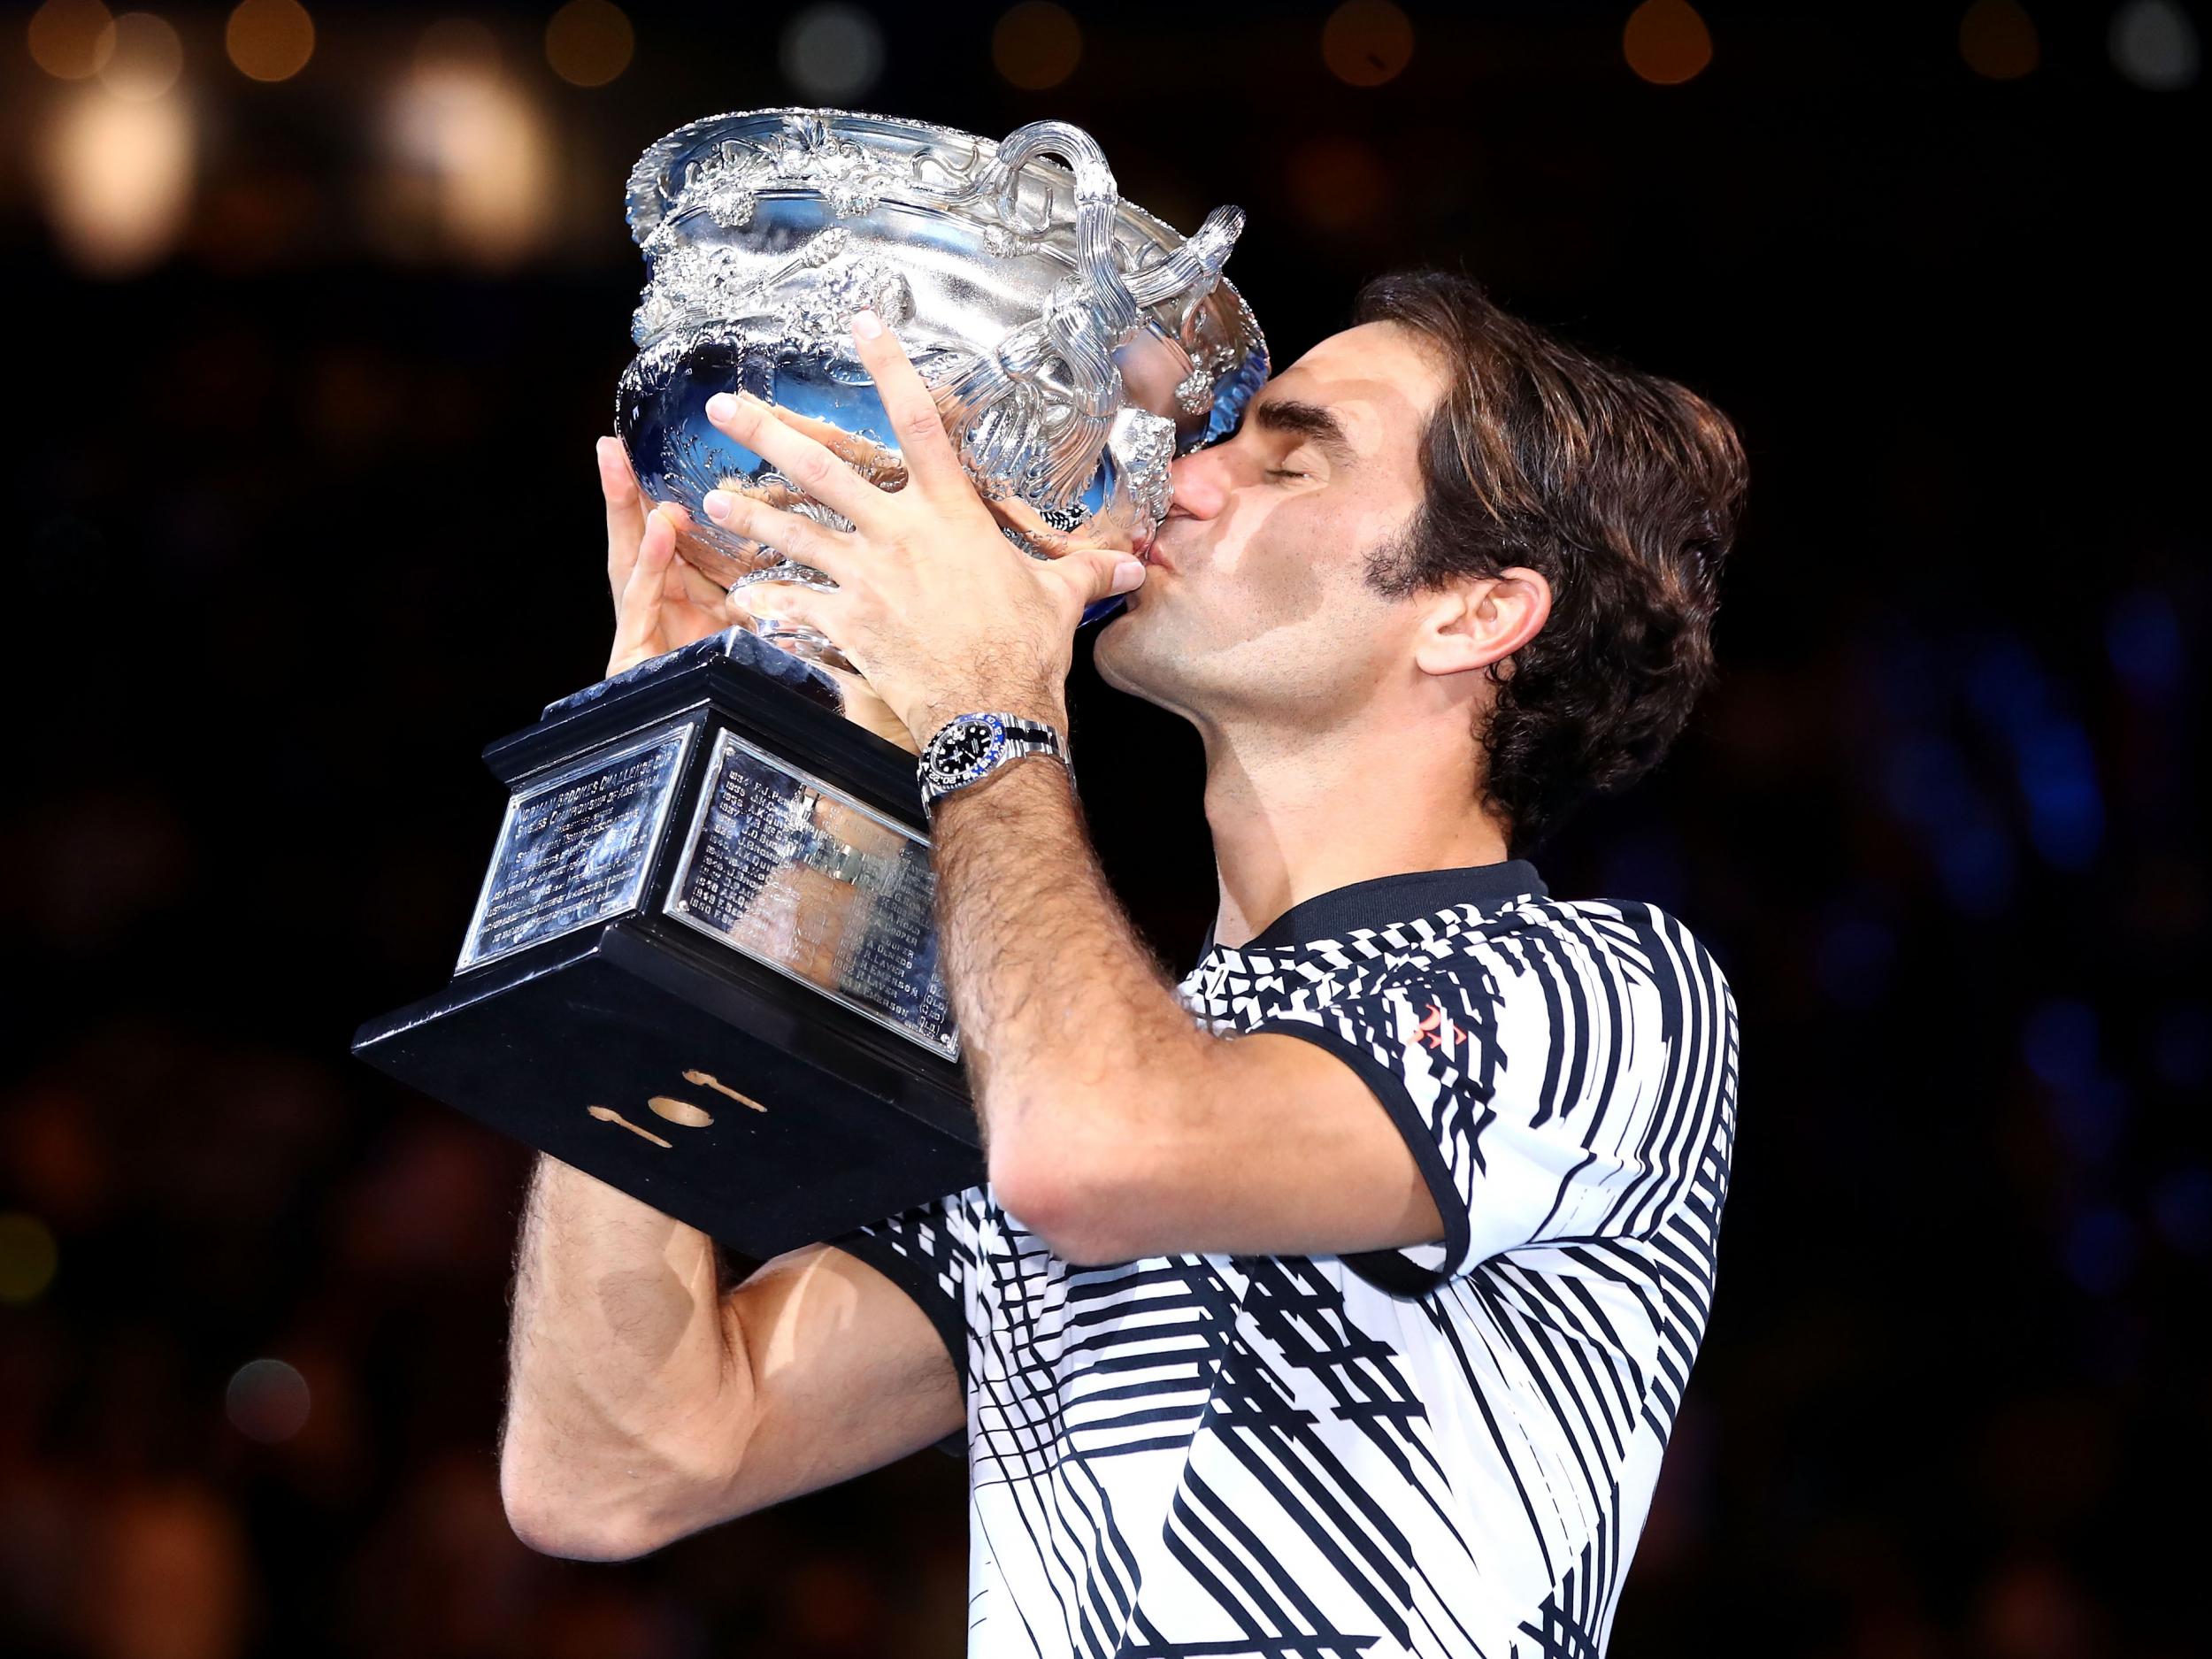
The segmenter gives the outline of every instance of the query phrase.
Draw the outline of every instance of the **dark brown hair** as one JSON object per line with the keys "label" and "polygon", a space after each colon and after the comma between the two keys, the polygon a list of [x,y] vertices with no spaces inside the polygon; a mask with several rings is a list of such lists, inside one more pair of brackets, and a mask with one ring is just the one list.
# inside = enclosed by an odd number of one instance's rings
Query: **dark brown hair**
{"label": "dark brown hair", "polygon": [[1486,670],[1497,687],[1494,705],[1475,735],[1487,751],[1485,807],[1503,822],[1514,856],[1529,856],[1584,799],[1629,784],[1663,757],[1714,672],[1711,632],[1721,570],[1733,535],[1747,478],[1741,444],[1726,417],[1682,386],[1598,358],[1502,311],[1465,276],[1426,270],[1378,277],[1360,291],[1354,320],[1400,324],[1425,338],[1449,365],[1450,383],[1423,434],[1424,503],[1402,537],[1370,556],[1367,579],[1379,592],[1398,596],[1518,565],[1542,572],[1553,589],[1550,617],[1519,652]]}

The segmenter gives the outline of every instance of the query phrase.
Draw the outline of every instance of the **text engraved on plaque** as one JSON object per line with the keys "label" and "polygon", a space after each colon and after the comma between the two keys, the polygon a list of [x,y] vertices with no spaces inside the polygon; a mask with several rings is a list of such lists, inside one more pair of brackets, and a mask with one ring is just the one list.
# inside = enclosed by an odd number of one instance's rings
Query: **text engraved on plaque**
{"label": "text engraved on plaque", "polygon": [[635,907],[693,728],[687,726],[565,771],[513,796],[459,965],[464,970]]}
{"label": "text engraved on plaque", "polygon": [[724,732],[718,736],[695,821],[666,905],[670,914],[949,1058],[959,1051],[933,925],[933,879],[926,841],[837,790]]}

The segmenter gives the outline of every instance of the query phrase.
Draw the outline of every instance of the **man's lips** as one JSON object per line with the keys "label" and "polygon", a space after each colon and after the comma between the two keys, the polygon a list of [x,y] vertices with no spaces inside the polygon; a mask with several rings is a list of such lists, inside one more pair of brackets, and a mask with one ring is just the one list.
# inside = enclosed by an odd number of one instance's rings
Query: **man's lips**
{"label": "man's lips", "polygon": [[1141,561],[1149,567],[1173,568],[1164,556],[1159,543],[1157,528],[1138,541],[1134,549]]}

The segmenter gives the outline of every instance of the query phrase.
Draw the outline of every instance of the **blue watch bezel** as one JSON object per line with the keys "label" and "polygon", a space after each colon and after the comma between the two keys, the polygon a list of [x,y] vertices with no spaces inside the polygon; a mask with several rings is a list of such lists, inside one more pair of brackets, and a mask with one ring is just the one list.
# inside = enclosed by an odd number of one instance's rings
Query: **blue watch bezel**
{"label": "blue watch bezel", "polygon": [[[979,725],[987,727],[992,738],[986,751],[957,773],[949,775],[950,780],[941,784],[933,775],[930,781],[940,792],[979,780],[1003,757],[1008,738],[1003,723],[996,714],[981,713],[959,716],[946,724],[933,739],[930,747],[934,749],[955,731]],[[932,764],[932,774],[943,775],[941,769]]]}

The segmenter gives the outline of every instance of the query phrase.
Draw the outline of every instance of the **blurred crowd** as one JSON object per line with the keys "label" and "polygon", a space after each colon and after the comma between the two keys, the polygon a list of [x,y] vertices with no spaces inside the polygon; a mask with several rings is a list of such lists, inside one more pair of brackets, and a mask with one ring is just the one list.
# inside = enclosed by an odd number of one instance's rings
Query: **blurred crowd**
{"label": "blurred crowd", "polygon": [[[1285,361],[1340,323],[1360,278],[1402,263],[1462,264],[1515,309],[1707,392],[1745,428],[1752,507],[1723,590],[1719,682],[1672,758],[1633,793],[1594,804],[1536,860],[1555,893],[1651,900],[1688,921],[1730,973],[1742,1012],[1740,1130],[1715,1315],[1622,1606],[1614,1652],[2008,1659],[2201,1652],[2188,1588],[2212,1426],[2212,1147],[2202,668],[2210,619],[2194,400],[2206,345],[2185,181],[2201,87],[2124,73],[2122,7],[1944,6],[1795,20],[1706,5],[1706,59],[1671,82],[1623,60],[1625,6],[1505,4],[1480,21],[1408,3],[1401,67],[1371,86],[1320,51],[1328,12],[1069,8],[1082,50],[1061,80],[1033,87],[993,56],[1001,14],[879,16],[872,79],[849,101],[989,132],[1055,114],[1096,132],[1133,197],[1187,227],[1217,200],[1243,202],[1253,226],[1230,267]],[[343,124],[371,110],[374,51],[403,59],[434,13],[332,12],[303,70],[275,85],[220,81],[221,10],[175,14],[206,142],[173,247],[96,273],[50,211],[33,129],[81,88],[41,79],[10,12],[0,235],[12,280],[10,772],[0,887],[16,986],[0,1009],[0,1651],[34,1659],[190,1659],[316,1652],[544,1659],[956,1654],[966,1633],[962,1471],[933,1453],[617,1566],[549,1561],[514,1541],[495,1486],[508,1278],[526,1152],[349,1060],[353,1025],[444,983],[488,852],[502,799],[474,752],[595,674],[607,625],[591,440],[606,426],[641,269],[620,227],[617,182],[645,142],[701,113],[831,96],[781,12],[757,27],[783,54],[715,36],[721,9],[638,6],[624,73],[587,88],[532,57],[550,6],[477,12],[557,146],[553,228],[501,247],[388,236]],[[1102,856],[1165,964],[1187,967],[1211,911],[1194,745],[1079,668],[1073,712]]]}

